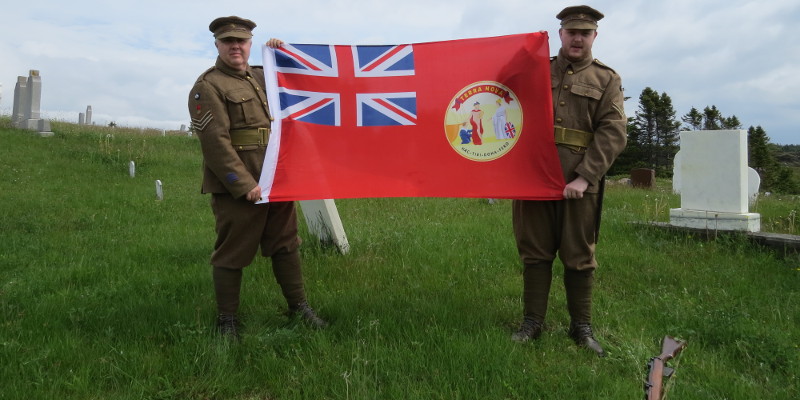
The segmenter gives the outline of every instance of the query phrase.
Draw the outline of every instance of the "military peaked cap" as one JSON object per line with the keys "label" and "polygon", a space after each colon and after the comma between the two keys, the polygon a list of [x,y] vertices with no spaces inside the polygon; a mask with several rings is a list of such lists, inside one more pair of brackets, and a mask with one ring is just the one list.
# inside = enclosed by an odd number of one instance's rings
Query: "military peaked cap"
{"label": "military peaked cap", "polygon": [[246,39],[252,38],[252,30],[257,26],[253,21],[235,16],[230,16],[228,17],[220,17],[211,22],[209,29],[214,35],[215,39],[221,39],[230,37]]}
{"label": "military peaked cap", "polygon": [[572,6],[564,9],[556,16],[561,22],[561,27],[565,29],[597,29],[597,21],[601,20],[604,16],[601,12],[585,5],[581,5],[579,6]]}

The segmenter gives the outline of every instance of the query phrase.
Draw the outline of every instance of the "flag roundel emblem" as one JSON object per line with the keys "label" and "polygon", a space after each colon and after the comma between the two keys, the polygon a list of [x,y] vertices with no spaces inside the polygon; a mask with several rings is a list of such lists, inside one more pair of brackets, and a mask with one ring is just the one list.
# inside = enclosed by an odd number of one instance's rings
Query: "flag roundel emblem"
{"label": "flag roundel emblem", "polygon": [[445,119],[445,131],[447,140],[454,150],[462,156],[473,161],[491,161],[501,158],[513,148],[522,133],[522,111],[517,97],[509,88],[497,82],[487,81],[479,81],[471,84],[458,91],[449,104]]}

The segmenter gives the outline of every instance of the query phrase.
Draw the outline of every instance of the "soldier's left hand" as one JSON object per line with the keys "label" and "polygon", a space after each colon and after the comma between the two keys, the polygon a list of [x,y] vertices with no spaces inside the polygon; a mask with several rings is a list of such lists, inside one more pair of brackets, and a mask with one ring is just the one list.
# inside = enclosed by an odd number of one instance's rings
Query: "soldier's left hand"
{"label": "soldier's left hand", "polygon": [[566,185],[563,192],[563,197],[566,199],[582,199],[583,195],[589,184],[587,180],[581,176],[578,177]]}

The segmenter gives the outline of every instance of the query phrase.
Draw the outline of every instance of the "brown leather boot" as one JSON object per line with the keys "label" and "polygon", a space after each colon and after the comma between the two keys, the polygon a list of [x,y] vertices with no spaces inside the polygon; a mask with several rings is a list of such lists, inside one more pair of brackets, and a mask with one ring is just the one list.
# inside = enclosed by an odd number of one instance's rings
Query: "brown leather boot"
{"label": "brown leather boot", "polygon": [[236,315],[228,314],[220,314],[217,318],[216,327],[217,331],[222,337],[238,341],[241,339],[239,331],[240,323]]}
{"label": "brown leather boot", "polygon": [[292,317],[300,318],[305,324],[314,329],[322,329],[327,327],[328,323],[317,315],[317,313],[309,306],[307,302],[302,303],[290,308],[287,314]]}
{"label": "brown leather boot", "polygon": [[534,340],[539,338],[543,330],[543,323],[530,316],[525,316],[517,332],[511,335],[511,339],[516,342],[526,342],[530,340]]}
{"label": "brown leather boot", "polygon": [[592,329],[590,323],[570,323],[569,335],[575,342],[579,346],[587,348],[595,352],[600,357],[605,357],[606,355],[601,345],[596,340],[593,335]]}

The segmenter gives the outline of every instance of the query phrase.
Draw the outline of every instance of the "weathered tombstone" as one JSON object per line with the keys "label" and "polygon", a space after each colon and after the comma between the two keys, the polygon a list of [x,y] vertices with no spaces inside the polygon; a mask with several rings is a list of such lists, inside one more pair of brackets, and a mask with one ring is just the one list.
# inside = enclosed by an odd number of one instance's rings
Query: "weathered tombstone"
{"label": "weathered tombstone", "polygon": [[86,115],[85,119],[86,125],[92,125],[92,107],[93,106],[89,105],[86,110]]}
{"label": "weathered tombstone", "polygon": [[163,194],[163,190],[162,183],[159,179],[155,181],[156,195],[156,200],[160,201],[164,198]]}
{"label": "weathered tombstone", "polygon": [[701,229],[724,230],[736,230],[754,232],[760,231],[760,214],[748,212],[748,189],[749,183],[747,165],[747,143],[746,132],[741,130],[681,132],[681,154],[676,169],[680,168],[679,174],[681,201],[681,208],[670,210],[670,225]]}
{"label": "weathered tombstone", "polygon": [[78,124],[80,125],[84,125],[85,123],[85,114],[83,113],[79,113]]}
{"label": "weathered tombstone", "polygon": [[342,223],[335,205],[334,200],[330,199],[316,200],[299,201],[305,220],[310,232],[319,238],[322,243],[334,243],[342,254],[349,252],[349,244],[346,237]]}
{"label": "weathered tombstone", "polygon": [[[751,205],[757,200],[759,192],[761,179],[757,171],[751,167],[748,167],[748,198]],[[672,181],[673,185],[673,193],[680,194],[681,192],[682,178],[681,172],[682,166],[682,159],[681,152],[679,151],[674,155],[673,177]]]}
{"label": "weathered tombstone", "polygon": [[639,188],[652,188],[655,184],[655,170],[651,169],[641,168],[631,170],[630,174],[631,186]]}
{"label": "weathered tombstone", "polygon": [[181,124],[180,127],[180,132],[185,132],[186,130],[186,126],[185,124]]}
{"label": "weathered tombstone", "polygon": [[19,76],[15,87],[12,117],[12,122],[15,127],[19,127],[25,115],[25,111],[24,110],[25,106],[28,102],[27,78],[23,76]]}
{"label": "weathered tombstone", "polygon": [[135,176],[135,162],[131,160],[129,163],[129,174],[131,178],[134,178]]}
{"label": "weathered tombstone", "polygon": [[41,78],[38,70],[30,70],[27,79],[19,75],[15,93],[15,98],[13,116],[14,126],[21,129],[32,130],[36,131],[42,136],[51,136],[54,134],[50,130],[50,125],[49,121],[42,119],[40,111],[41,105],[41,93],[42,89]]}

